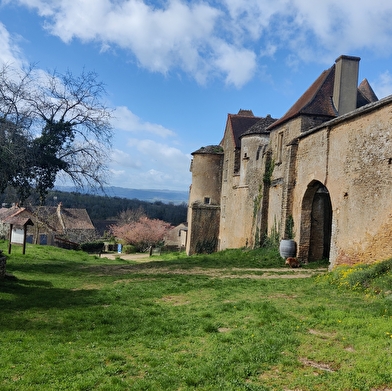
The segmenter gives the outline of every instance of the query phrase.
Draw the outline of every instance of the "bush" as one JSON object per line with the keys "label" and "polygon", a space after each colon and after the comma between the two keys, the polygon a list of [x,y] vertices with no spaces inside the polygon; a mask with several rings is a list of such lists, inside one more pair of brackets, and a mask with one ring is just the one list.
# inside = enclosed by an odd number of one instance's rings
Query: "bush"
{"label": "bush", "polygon": [[81,249],[86,252],[89,253],[98,253],[104,250],[104,243],[102,242],[87,242],[82,244],[81,245]]}
{"label": "bush", "polygon": [[135,246],[131,245],[124,245],[123,248],[123,252],[126,254],[133,254],[137,252],[137,250]]}

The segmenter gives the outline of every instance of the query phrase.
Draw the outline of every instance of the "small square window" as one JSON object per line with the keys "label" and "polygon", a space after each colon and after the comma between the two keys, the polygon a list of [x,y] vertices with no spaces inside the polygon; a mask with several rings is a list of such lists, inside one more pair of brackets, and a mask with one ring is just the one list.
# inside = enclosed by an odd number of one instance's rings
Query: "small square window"
{"label": "small square window", "polygon": [[210,204],[210,197],[204,197],[204,204]]}

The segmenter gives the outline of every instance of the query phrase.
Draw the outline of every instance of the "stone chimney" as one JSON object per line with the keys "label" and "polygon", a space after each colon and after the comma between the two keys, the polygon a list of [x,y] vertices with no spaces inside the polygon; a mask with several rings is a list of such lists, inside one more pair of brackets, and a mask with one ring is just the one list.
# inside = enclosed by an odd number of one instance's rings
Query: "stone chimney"
{"label": "stone chimney", "polygon": [[347,113],[356,109],[357,103],[357,97],[358,75],[360,58],[356,57],[341,55],[335,62],[335,74],[333,96],[333,103],[339,116]]}

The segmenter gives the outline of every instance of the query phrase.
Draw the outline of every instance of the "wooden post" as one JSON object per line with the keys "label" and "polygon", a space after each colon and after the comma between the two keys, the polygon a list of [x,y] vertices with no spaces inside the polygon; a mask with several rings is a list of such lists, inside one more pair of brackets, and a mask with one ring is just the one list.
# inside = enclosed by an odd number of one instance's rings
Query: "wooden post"
{"label": "wooden post", "polygon": [[23,227],[24,231],[23,240],[23,249],[22,254],[25,255],[26,245],[27,228],[27,225],[24,225]]}
{"label": "wooden post", "polygon": [[11,254],[11,246],[12,234],[13,224],[10,224],[9,238],[8,253],[9,254]]}

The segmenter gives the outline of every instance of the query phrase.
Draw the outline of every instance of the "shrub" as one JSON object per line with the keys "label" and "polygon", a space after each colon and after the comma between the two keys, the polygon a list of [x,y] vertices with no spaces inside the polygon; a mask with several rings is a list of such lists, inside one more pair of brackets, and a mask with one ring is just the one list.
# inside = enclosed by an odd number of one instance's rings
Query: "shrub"
{"label": "shrub", "polygon": [[81,244],[81,249],[86,252],[89,253],[97,253],[102,251],[104,247],[104,243],[102,242],[88,242]]}
{"label": "shrub", "polygon": [[124,245],[123,248],[123,252],[126,254],[132,254],[137,252],[137,248],[135,246],[131,245]]}

